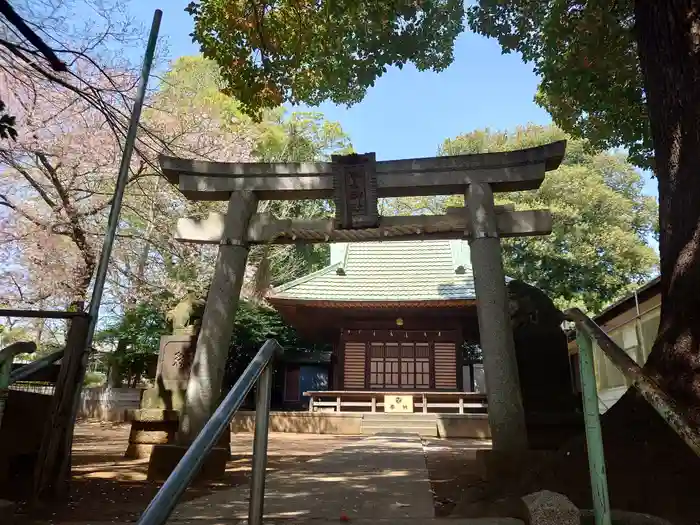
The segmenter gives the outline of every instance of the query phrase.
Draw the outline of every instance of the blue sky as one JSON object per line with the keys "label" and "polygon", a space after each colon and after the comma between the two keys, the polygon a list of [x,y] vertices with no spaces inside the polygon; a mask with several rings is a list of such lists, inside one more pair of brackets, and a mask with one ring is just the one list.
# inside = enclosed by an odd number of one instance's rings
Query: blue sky
{"label": "blue sky", "polygon": [[[533,102],[538,81],[530,66],[523,63],[518,54],[502,55],[496,41],[465,32],[457,41],[454,64],[442,73],[418,72],[413,66],[388,71],[367,94],[366,99],[351,108],[339,107],[332,104],[323,104],[319,109],[328,119],[340,122],[358,152],[376,152],[378,160],[433,156],[444,139],[476,129],[488,127],[495,130],[511,129],[527,123],[546,124],[551,122],[550,116]],[[198,49],[188,36],[193,27],[193,21],[184,9],[189,0],[170,0],[162,16],[161,35],[168,41],[168,58],[197,53]],[[154,10],[164,4],[153,0],[141,0],[131,3],[132,14],[145,26],[149,26]],[[646,192],[651,195],[657,195],[656,183],[647,177]]]}

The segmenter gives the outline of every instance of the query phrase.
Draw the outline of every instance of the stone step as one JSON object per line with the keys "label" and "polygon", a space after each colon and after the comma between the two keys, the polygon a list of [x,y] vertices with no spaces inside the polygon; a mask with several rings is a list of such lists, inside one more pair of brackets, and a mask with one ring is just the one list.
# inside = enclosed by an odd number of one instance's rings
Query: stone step
{"label": "stone step", "polygon": [[402,429],[409,433],[413,433],[426,430],[432,432],[432,431],[437,432],[437,425],[415,425],[417,424],[409,425],[398,422],[393,422],[395,423],[378,425],[376,424],[363,424],[362,429],[364,431],[368,431],[370,430],[374,433],[382,432],[391,433],[387,429]]}
{"label": "stone step", "polygon": [[384,419],[380,420],[370,419],[363,419],[362,425],[367,426],[390,426],[394,427],[398,426],[413,427],[421,427],[436,426],[437,422],[434,420],[417,420],[407,419],[393,418],[391,419]]}
{"label": "stone step", "polygon": [[370,420],[394,420],[399,419],[410,420],[437,421],[437,414],[431,413],[424,414],[422,413],[389,413],[380,412],[376,413],[363,413],[363,419]]}
{"label": "stone step", "polygon": [[435,414],[398,414],[374,413],[376,414],[364,414],[362,422],[362,435],[391,434],[417,434],[423,437],[438,437],[437,422],[437,418]]}
{"label": "stone step", "polygon": [[413,427],[409,428],[405,427],[362,427],[362,435],[396,434],[417,435],[421,437],[438,437],[437,426],[427,427]]}
{"label": "stone step", "polygon": [[419,420],[413,419],[393,418],[377,419],[367,418],[363,418],[362,423],[372,425],[386,425],[391,426],[404,425],[431,426],[437,424],[437,420]]}

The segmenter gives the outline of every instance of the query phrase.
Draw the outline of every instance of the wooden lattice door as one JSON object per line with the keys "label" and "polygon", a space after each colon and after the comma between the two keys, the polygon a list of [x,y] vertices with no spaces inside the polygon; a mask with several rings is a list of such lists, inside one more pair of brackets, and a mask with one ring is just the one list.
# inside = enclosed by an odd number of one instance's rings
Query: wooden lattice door
{"label": "wooden lattice door", "polygon": [[421,342],[370,342],[369,355],[367,364],[368,388],[375,390],[423,390],[431,388],[433,375],[430,360],[430,344]]}

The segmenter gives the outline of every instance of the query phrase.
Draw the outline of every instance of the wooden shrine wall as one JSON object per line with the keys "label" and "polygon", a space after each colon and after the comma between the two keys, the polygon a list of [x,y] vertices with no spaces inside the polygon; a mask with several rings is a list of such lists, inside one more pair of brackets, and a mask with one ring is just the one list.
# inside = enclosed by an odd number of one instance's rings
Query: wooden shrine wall
{"label": "wooden shrine wall", "polygon": [[435,388],[439,390],[451,390],[457,388],[457,363],[456,346],[454,342],[437,342],[433,344],[434,362],[434,374]]}
{"label": "wooden shrine wall", "polygon": [[366,342],[351,342],[349,341],[344,343],[344,362],[343,369],[344,373],[343,382],[343,388],[347,390],[365,390],[365,384],[366,350]]}
{"label": "wooden shrine wall", "polygon": [[341,351],[339,357],[342,364],[343,375],[342,390],[411,390],[418,391],[435,390],[454,391],[460,389],[461,365],[461,356],[457,350],[461,342],[459,332],[455,331],[426,332],[422,331],[380,330],[345,331],[339,347]]}

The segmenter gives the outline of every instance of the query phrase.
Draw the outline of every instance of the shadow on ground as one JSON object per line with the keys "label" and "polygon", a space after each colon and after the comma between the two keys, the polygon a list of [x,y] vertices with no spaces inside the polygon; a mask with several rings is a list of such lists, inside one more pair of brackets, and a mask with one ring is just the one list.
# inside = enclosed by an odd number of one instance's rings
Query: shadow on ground
{"label": "shadow on ground", "polygon": [[[130,425],[87,421],[81,421],[77,426],[73,449],[73,471],[70,495],[68,502],[44,504],[40,506],[23,503],[18,504],[15,514],[7,522],[4,515],[0,522],[15,525],[37,525],[49,523],[131,521],[136,519],[156,494],[161,484],[147,481],[148,459],[124,459],[123,454],[128,444]],[[348,443],[358,442],[359,437],[337,438],[333,436],[301,436],[276,434],[271,436],[268,469],[270,473],[298,468],[310,459]],[[246,505],[252,454],[252,435],[238,434],[232,436],[232,458],[227,464],[225,475],[214,482],[192,486],[183,494],[183,502],[235,488],[240,489],[242,499]]]}

